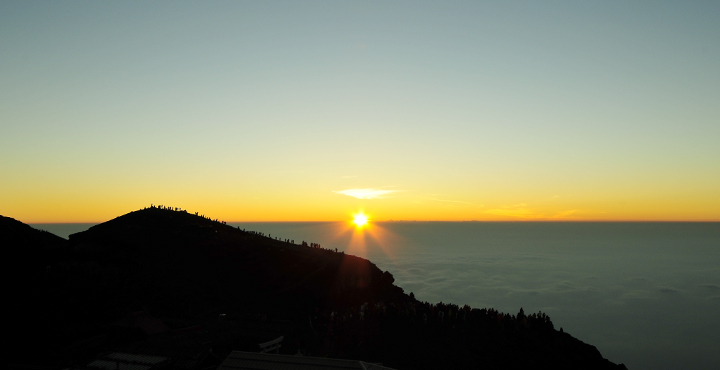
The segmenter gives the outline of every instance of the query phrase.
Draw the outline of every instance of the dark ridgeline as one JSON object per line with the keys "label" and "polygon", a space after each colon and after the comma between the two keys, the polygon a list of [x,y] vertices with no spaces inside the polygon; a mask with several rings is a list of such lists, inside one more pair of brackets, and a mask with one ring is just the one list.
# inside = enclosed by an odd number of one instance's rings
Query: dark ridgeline
{"label": "dark ridgeline", "polygon": [[258,344],[284,335],[280,353],[335,357],[381,363],[396,369],[449,368],[509,368],[596,369],[625,368],[603,358],[596,348],[557,330],[543,313],[510,315],[491,310],[421,302],[394,285],[394,277],[365,259],[324,248],[316,243],[302,243],[231,227],[222,222],[176,208],[152,206],[119,217],[63,239],[8,218],[2,218],[1,232],[11,271],[11,309],[7,339],[9,363],[44,365],[52,367],[81,367],[114,351],[171,357],[166,367],[191,369],[217,366],[232,350],[259,351]]}

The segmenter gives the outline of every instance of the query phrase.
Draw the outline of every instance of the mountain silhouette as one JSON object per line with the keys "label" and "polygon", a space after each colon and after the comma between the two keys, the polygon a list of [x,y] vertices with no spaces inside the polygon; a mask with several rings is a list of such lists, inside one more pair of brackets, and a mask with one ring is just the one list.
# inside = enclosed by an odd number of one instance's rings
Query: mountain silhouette
{"label": "mountain silhouette", "polygon": [[92,359],[112,350],[161,351],[172,352],[183,337],[185,351],[196,351],[204,367],[234,350],[258,351],[257,343],[283,335],[282,354],[299,353],[380,362],[393,368],[508,368],[515,367],[552,368],[625,368],[603,358],[596,348],[555,329],[546,315],[512,315],[442,303],[434,305],[418,301],[394,284],[394,277],[366,259],[322,248],[312,243],[279,240],[258,232],[241,230],[209,218],[180,210],[156,206],[135,211],[77,233],[65,240],[3,216],[0,225],[6,254],[15,266],[11,270],[20,282],[11,286],[10,362],[49,366],[82,367]]}

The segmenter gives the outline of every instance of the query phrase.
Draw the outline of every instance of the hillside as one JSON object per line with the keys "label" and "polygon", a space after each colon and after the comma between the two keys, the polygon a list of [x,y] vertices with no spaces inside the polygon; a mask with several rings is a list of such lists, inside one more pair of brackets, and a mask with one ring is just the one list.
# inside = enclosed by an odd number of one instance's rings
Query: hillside
{"label": "hillside", "polygon": [[[179,337],[212,364],[212,357],[221,358],[232,350],[256,351],[258,342],[284,335],[282,353],[361,359],[401,369],[420,368],[503,368],[523,366],[538,368],[617,368],[591,346],[554,329],[546,315],[502,314],[493,310],[420,302],[393,284],[393,277],[365,259],[296,242],[278,240],[257,232],[241,230],[185,211],[151,207],[124,215],[70,236],[69,242],[10,223],[3,223],[3,235],[11,235],[12,250],[32,251],[15,255],[22,266],[44,265],[25,274],[34,276],[24,291],[32,294],[13,293],[18,297],[13,313],[18,319],[11,326],[12,361],[62,366],[79,366],[109,349],[154,348],[178,346]],[[140,318],[155,325],[154,329],[140,322]]]}

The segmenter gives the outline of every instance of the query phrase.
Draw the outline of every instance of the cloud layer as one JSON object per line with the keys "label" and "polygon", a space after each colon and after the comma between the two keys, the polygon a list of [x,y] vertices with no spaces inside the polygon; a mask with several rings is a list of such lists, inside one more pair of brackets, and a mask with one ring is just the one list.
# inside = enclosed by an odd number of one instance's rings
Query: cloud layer
{"label": "cloud layer", "polygon": [[551,316],[554,324],[580,339],[597,347],[604,356],[614,362],[624,362],[629,368],[637,370],[689,368],[698,369],[719,369],[720,357],[715,348],[720,339],[716,328],[720,326],[720,283],[717,266],[720,260],[720,241],[717,224],[655,223],[553,223],[393,222],[375,224],[393,239],[365,237],[361,246],[353,245],[351,233],[339,235],[331,223],[250,225],[254,229],[300,240],[310,240],[368,258],[380,268],[393,273],[397,285],[424,301],[466,303],[474,307],[490,307],[516,314],[521,306],[527,312],[543,311]]}
{"label": "cloud layer", "polygon": [[362,189],[350,189],[338,191],[334,191],[334,193],[342,194],[360,199],[376,199],[383,198],[383,196],[393,193],[398,192],[398,190],[385,190],[369,188],[364,188]]}

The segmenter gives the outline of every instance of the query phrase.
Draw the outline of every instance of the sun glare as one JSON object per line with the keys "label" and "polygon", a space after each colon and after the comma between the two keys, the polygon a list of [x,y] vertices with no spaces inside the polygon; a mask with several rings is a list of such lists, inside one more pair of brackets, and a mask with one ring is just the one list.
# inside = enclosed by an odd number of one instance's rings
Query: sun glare
{"label": "sun glare", "polygon": [[361,228],[365,226],[368,222],[368,217],[362,213],[358,213],[353,216],[353,222],[356,226],[357,228]]}

